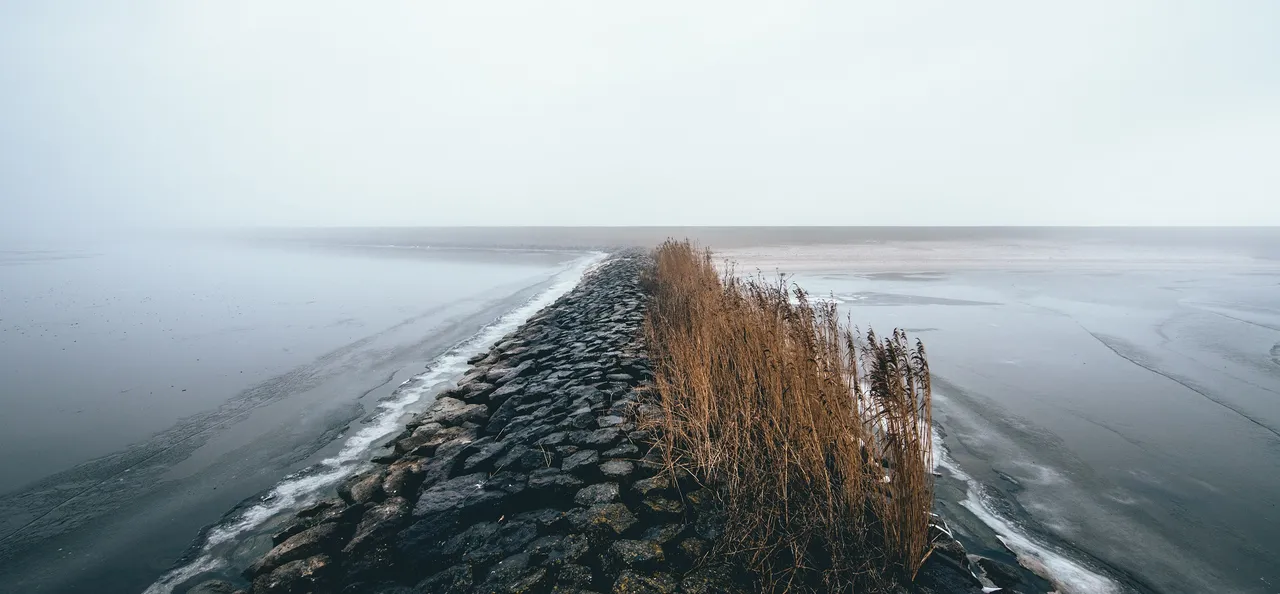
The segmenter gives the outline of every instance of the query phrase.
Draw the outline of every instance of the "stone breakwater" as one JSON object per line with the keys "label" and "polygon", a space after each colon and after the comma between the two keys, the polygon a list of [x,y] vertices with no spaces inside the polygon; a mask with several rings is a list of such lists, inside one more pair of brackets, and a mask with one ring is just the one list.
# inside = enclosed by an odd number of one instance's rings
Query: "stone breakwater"
{"label": "stone breakwater", "polygon": [[[642,252],[620,252],[584,278],[578,287],[471,362],[474,367],[388,443],[388,452],[374,459],[374,467],[343,482],[335,497],[306,507],[273,536],[274,547],[244,572],[252,594],[341,592],[345,594],[598,592],[670,594],[723,592],[741,572],[707,560],[720,534],[720,516],[711,493],[686,478],[675,481],[664,470],[648,432],[637,428],[634,419],[651,413],[640,397],[652,374],[642,341],[646,299],[639,278],[649,259]],[[926,567],[919,592],[981,592],[962,547],[947,535],[945,544]],[[225,582],[207,582],[189,590],[189,594],[229,593],[236,589]]]}
{"label": "stone breakwater", "polygon": [[391,452],[374,459],[375,467],[342,483],[335,498],[307,507],[273,538],[274,548],[245,571],[253,594],[296,592],[578,592],[582,591],[673,592],[683,583],[687,591],[712,591],[713,576],[687,573],[717,535],[713,512],[698,522],[697,507],[710,505],[694,491],[680,496],[649,451],[650,438],[633,423],[640,387],[652,377],[641,339],[645,300],[639,277],[647,258],[637,252],[623,252],[587,275],[578,287],[472,362],[475,367],[391,441]]}

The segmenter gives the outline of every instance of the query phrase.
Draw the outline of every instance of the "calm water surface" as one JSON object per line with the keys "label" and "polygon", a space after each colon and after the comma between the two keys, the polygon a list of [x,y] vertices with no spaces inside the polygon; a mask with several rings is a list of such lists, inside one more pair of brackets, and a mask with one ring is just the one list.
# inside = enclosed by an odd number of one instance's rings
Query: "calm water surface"
{"label": "calm water surface", "polygon": [[346,436],[376,420],[392,390],[450,349],[542,292],[586,255],[582,251],[438,250],[359,247],[344,243],[272,245],[198,241],[70,242],[0,247],[0,493],[0,592],[140,592],[175,563],[204,527],[293,472],[339,452]]}

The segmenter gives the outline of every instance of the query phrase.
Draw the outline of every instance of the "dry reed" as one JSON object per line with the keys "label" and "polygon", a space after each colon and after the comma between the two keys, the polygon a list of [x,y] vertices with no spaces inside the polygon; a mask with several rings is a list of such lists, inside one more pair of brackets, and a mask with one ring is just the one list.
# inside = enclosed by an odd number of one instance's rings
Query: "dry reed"
{"label": "dry reed", "polygon": [[701,252],[688,242],[667,241],[655,251],[655,266],[646,282],[652,292],[646,331],[655,370],[655,400],[662,412],[648,421],[659,425],[660,446],[671,472],[691,476],[716,491],[727,519],[719,553],[733,555],[751,568],[752,585],[765,592],[877,592],[910,581],[930,551],[929,524],[933,493],[929,372],[922,344],[910,345],[900,330],[883,340],[868,332],[864,338],[840,320],[833,303],[814,303],[799,287],[789,288],[784,279],[740,278],[730,270],[720,274],[709,252]]}

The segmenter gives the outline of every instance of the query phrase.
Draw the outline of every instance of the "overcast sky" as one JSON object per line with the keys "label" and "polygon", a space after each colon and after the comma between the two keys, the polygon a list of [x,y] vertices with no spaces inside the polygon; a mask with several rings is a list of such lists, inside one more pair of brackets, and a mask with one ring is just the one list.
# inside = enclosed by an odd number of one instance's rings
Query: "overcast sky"
{"label": "overcast sky", "polygon": [[569,2],[234,0],[218,1],[0,0],[0,230],[85,225],[814,224],[1280,224],[1280,1],[897,2]]}

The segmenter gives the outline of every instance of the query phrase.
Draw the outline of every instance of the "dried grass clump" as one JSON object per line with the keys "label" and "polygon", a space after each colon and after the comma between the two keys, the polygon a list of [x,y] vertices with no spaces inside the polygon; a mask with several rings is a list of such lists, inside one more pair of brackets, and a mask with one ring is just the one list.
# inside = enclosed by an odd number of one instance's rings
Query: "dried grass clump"
{"label": "dried grass clump", "polygon": [[752,570],[754,583],[764,592],[881,592],[911,580],[930,550],[929,523],[933,496],[930,383],[923,345],[911,346],[902,331],[880,340],[870,331],[864,338],[839,319],[834,304],[811,302],[801,288],[789,288],[784,280],[740,279],[731,270],[721,275],[708,252],[700,252],[688,242],[667,241],[655,251],[656,265],[646,283],[652,292],[646,325],[655,373],[656,400],[663,414],[654,418],[666,462],[673,473],[689,473],[717,492],[727,514],[722,553],[735,555]]}

